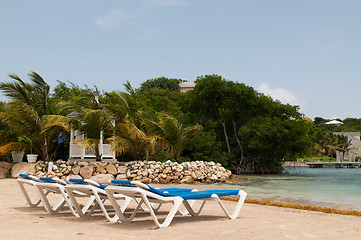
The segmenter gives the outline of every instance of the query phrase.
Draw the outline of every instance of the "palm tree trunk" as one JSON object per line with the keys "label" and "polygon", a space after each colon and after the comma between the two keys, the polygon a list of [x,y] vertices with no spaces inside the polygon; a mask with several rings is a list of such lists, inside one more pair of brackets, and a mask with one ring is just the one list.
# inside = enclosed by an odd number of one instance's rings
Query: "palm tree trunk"
{"label": "palm tree trunk", "polygon": [[44,161],[48,161],[49,160],[48,149],[47,139],[45,138],[44,137],[43,142],[41,145],[42,154],[42,158]]}
{"label": "palm tree trunk", "polygon": [[95,146],[95,147],[94,151],[95,149],[96,161],[101,161],[101,156],[99,150],[99,145]]}
{"label": "palm tree trunk", "polygon": [[180,159],[181,151],[180,150],[176,150],[175,153],[175,161],[178,163],[180,163]]}

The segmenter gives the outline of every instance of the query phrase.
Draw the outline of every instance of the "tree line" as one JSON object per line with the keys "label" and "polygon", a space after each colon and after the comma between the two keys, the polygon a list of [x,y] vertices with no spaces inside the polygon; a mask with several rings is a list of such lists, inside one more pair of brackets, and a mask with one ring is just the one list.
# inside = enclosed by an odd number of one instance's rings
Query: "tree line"
{"label": "tree line", "polygon": [[[200,76],[195,80],[196,86],[192,91],[181,94],[179,84],[184,80],[161,77],[148,80],[142,83],[138,89],[134,89],[128,81],[124,85],[125,91],[103,92],[98,98],[93,95],[93,90],[87,86],[81,87],[73,83],[59,81],[51,93],[50,87],[39,74],[33,72],[29,73],[30,82],[25,82],[16,75],[10,75],[11,81],[0,83],[0,91],[11,100],[0,105],[0,151],[5,158],[10,151],[24,150],[35,151],[45,160],[55,159],[53,141],[59,131],[69,132],[72,127],[83,133],[87,138],[77,141],[78,144],[95,150],[97,159],[101,158],[99,151],[99,136],[102,131],[106,142],[111,144],[119,160],[126,161],[135,160],[180,161],[194,161],[198,160],[219,162],[236,173],[275,173],[280,171],[282,162],[310,154],[314,151],[316,143],[320,144],[315,136],[319,126],[303,116],[298,107],[282,103],[269,97],[242,83],[230,81],[218,75],[208,75]],[[65,117],[70,113],[76,113],[76,119]]]}

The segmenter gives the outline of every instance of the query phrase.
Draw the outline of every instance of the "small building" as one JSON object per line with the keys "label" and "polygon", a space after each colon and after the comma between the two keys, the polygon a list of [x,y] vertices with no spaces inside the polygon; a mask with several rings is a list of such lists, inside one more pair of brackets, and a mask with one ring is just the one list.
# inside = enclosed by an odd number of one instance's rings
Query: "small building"
{"label": "small building", "polygon": [[[70,133],[69,150],[69,160],[82,159],[82,160],[87,159],[94,159],[96,158],[94,149],[86,149],[85,147],[77,145],[74,140],[83,139],[85,138],[84,134],[83,134],[76,130],[72,128],[71,129]],[[103,132],[101,132],[99,138],[100,142],[99,147],[99,152],[101,156],[101,158],[105,160],[105,159],[114,160],[116,159],[116,155],[115,151],[113,151],[110,145],[111,144],[106,144],[102,143],[104,142]],[[73,119],[78,119],[79,117],[79,113],[77,112],[72,112],[66,115],[66,116]],[[113,121],[113,125],[115,125],[115,121]]]}
{"label": "small building", "polygon": [[194,82],[182,82],[180,83],[179,84],[180,88],[180,92],[187,92],[191,90],[193,90],[194,86],[195,88],[196,83]]}
{"label": "small building", "polygon": [[359,132],[333,132],[333,134],[338,135],[342,135],[347,137],[349,142],[350,140],[351,142],[351,149],[349,149],[357,155],[357,156],[361,156],[361,142],[360,137],[361,133]]}

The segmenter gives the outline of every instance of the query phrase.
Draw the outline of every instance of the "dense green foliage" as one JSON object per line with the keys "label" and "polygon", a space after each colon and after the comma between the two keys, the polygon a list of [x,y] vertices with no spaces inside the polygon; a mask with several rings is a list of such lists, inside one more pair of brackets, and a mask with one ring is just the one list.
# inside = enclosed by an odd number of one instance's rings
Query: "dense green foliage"
{"label": "dense green foliage", "polygon": [[215,130],[218,141],[222,141],[222,148],[224,152],[225,159],[223,164],[239,172],[276,172],[280,170],[280,165],[283,159],[293,159],[298,156],[306,153],[311,142],[308,136],[309,126],[301,119],[302,115],[298,111],[297,107],[283,104],[268,97],[256,91],[252,88],[244,84],[228,81],[217,75],[206,75],[198,78],[196,82],[197,84],[193,91],[190,91],[184,100],[184,109],[188,109],[189,113],[189,118],[199,122],[204,126],[205,131]]}
{"label": "dense green foliage", "polygon": [[139,87],[138,92],[143,93],[141,92],[146,92],[153,89],[160,89],[167,90],[173,92],[179,92],[180,89],[179,84],[179,83],[183,81],[180,79],[172,79],[163,77],[159,77],[159,78],[150,79],[142,83],[140,89]]}
{"label": "dense green foliage", "polygon": [[[78,140],[77,143],[94,150],[97,160],[101,158],[99,151],[99,135],[103,133],[106,142],[111,144],[121,160],[158,160],[193,161],[198,160],[219,162],[236,173],[271,173],[280,172],[283,160],[291,160],[313,153],[333,157],[336,151],[347,151],[350,144],[345,137],[331,134],[336,131],[361,131],[361,120],[348,118],[343,121],[344,125],[336,126],[326,125],[327,119],[315,118],[314,122],[303,117],[297,106],[280,103],[244,84],[227,80],[218,75],[208,75],[197,77],[195,89],[186,93],[180,93],[179,88],[180,79],[158,78],[150,79],[141,84],[140,89],[134,89],[129,82],[125,83],[125,92],[114,91],[101,94],[98,100],[93,96],[93,91],[86,86],[82,88],[73,83],[59,82],[50,95],[50,87],[38,74],[31,72],[30,77],[31,83],[26,83],[15,75],[10,75],[14,82],[0,83],[0,88],[6,96],[11,97],[11,102],[0,104],[1,151],[8,152],[16,148],[9,148],[23,144],[19,141],[14,142],[18,137],[29,139],[31,144],[44,159],[49,159],[53,150],[49,150],[50,141],[60,130],[69,131],[71,125],[87,137],[83,140]],[[68,119],[65,115],[75,111],[78,115],[77,119]]]}
{"label": "dense green foliage", "polygon": [[57,109],[57,105],[50,100],[50,87],[41,76],[32,71],[29,75],[31,83],[26,83],[16,75],[9,75],[14,81],[0,84],[0,89],[5,95],[11,99],[3,112],[0,112],[0,118],[1,126],[9,132],[12,137],[17,137],[29,139],[27,142],[16,141],[17,138],[9,140],[9,142],[4,142],[0,149],[1,154],[12,151],[36,151],[45,160],[49,160],[49,145],[56,132],[62,130],[69,130],[69,121],[64,116],[56,115]]}

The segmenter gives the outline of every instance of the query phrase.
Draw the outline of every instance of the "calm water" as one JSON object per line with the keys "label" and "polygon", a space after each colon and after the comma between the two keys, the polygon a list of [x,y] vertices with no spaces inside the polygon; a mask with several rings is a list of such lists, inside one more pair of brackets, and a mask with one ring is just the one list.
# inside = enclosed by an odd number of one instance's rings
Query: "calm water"
{"label": "calm water", "polygon": [[[238,178],[237,183],[247,192],[250,199],[270,199],[284,201],[292,203],[309,204],[314,205],[349,210],[357,210],[361,211],[361,168],[350,169],[346,168],[338,169],[330,167],[328,168],[307,168],[285,169],[284,174],[276,175],[252,175],[242,176]],[[234,185],[227,188],[237,188]],[[246,176],[249,179],[241,179]]]}

